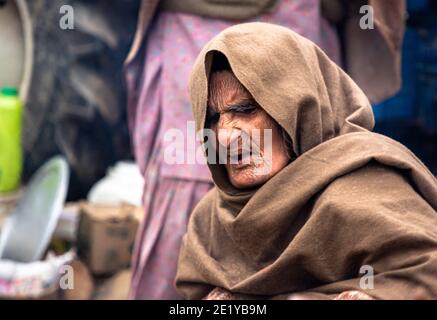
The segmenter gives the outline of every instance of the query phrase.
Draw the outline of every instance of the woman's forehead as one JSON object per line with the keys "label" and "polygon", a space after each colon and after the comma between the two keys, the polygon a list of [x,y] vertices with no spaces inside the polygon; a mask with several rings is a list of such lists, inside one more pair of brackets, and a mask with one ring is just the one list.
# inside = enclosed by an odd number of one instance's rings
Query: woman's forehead
{"label": "woman's forehead", "polygon": [[221,111],[226,108],[230,106],[240,104],[246,101],[253,101],[253,97],[249,92],[239,81],[231,71],[226,70],[212,73],[210,78],[208,96],[208,107],[216,111]]}

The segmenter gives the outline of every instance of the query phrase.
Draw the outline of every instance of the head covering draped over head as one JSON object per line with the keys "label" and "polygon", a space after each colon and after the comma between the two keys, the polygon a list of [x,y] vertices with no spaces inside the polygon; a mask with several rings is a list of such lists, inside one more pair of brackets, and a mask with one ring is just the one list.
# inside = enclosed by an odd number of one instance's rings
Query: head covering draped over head
{"label": "head covering draped over head", "polygon": [[247,23],[228,28],[210,41],[201,52],[194,66],[190,84],[191,97],[197,129],[204,129],[208,100],[208,82],[214,57],[217,52],[226,57],[234,74],[256,101],[289,135],[297,158],[262,186],[252,190],[240,190],[232,186],[222,165],[209,165],[216,186],[206,195],[193,212],[181,250],[176,284],[179,291],[187,298],[201,298],[215,287],[222,287],[233,292],[266,296],[305,291],[323,295],[335,294],[345,290],[359,290],[361,266],[370,265],[375,274],[374,289],[367,292],[371,296],[383,298],[411,298],[412,289],[422,286],[430,296],[437,298],[437,280],[434,275],[437,267],[437,183],[433,175],[408,149],[391,139],[371,132],[374,122],[370,103],[359,87],[312,42],[285,28],[265,23]]}

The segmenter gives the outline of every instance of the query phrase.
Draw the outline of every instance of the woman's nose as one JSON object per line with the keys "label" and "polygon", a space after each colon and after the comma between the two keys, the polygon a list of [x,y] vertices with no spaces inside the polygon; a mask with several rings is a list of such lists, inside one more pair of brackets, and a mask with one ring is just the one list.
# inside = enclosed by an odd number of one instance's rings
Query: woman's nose
{"label": "woman's nose", "polygon": [[218,130],[217,135],[218,140],[220,144],[227,147],[229,144],[240,136],[240,132],[241,130],[235,127],[235,123],[229,119],[225,117],[221,117],[219,124],[217,127]]}

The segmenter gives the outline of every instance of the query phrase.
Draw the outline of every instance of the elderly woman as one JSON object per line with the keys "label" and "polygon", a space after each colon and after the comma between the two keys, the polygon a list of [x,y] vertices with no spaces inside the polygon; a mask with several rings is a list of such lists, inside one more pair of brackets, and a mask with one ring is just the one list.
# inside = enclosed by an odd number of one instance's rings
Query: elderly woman
{"label": "elderly woman", "polygon": [[[197,203],[213,185],[207,165],[198,163],[191,164],[185,163],[177,164],[167,163],[163,154],[169,143],[163,139],[166,132],[176,129],[188,137],[187,121],[193,121],[187,86],[192,65],[204,45],[214,36],[226,28],[235,24],[237,20],[219,16],[225,6],[232,7],[227,12],[231,14],[243,14],[237,21],[244,22],[255,20],[279,24],[294,30],[320,44],[336,62],[340,60],[340,49],[335,30],[320,15],[320,0],[242,1],[246,5],[278,2],[274,9],[249,17],[243,16],[248,10],[235,8],[236,2],[204,1],[195,0],[190,2],[177,0],[143,0],[139,17],[139,25],[133,46],[126,63],[126,77],[129,97],[128,106],[129,121],[135,158],[145,179],[144,194],[144,218],[138,232],[133,254],[132,265],[133,272],[129,297],[135,299],[181,299],[174,288],[174,281],[182,236],[185,234],[190,214]],[[202,2],[207,10],[211,5],[217,14],[211,17],[196,11]],[[188,143],[188,153],[192,154],[197,150]],[[179,147],[177,151],[186,152],[184,148]],[[187,8],[191,8],[195,12],[187,12]]]}
{"label": "elderly woman", "polygon": [[[176,283],[178,291],[188,299],[261,297],[274,298],[361,298],[388,299],[437,298],[437,181],[420,160],[405,147],[386,137],[371,132],[374,122],[371,106],[366,96],[356,84],[312,42],[283,27],[262,23],[248,23],[228,28],[208,43],[196,60],[189,85],[197,130],[210,129],[216,134],[216,141],[208,140],[206,146],[208,157],[222,149],[229,150],[227,163],[208,162],[215,186],[200,202],[192,214],[181,250]],[[257,157],[244,157],[243,138],[246,134],[260,149]],[[264,138],[254,139],[254,129],[271,132],[271,144]]]}
{"label": "elderly woman", "polygon": [[[357,0],[351,1],[326,0],[142,0],[137,31],[125,68],[128,93],[128,118],[135,158],[145,178],[144,195],[144,218],[137,235],[133,253],[130,298],[139,299],[171,299],[180,298],[173,286],[182,237],[185,233],[190,214],[197,203],[213,185],[207,165],[198,163],[167,163],[164,154],[170,142],[164,140],[165,133],[176,129],[187,138],[192,134],[186,123],[193,120],[187,87],[192,65],[200,51],[210,39],[226,28],[238,23],[258,21],[278,24],[293,30],[319,44],[331,59],[344,65],[348,73],[359,83],[371,100],[379,101],[392,95],[399,87],[400,80],[399,71],[400,44],[402,40],[405,8],[403,0]],[[359,10],[364,3],[372,6],[374,17],[374,30],[361,30],[359,21],[364,17]],[[196,153],[196,145],[189,142],[186,150],[182,143],[175,147],[178,153],[191,154]]]}

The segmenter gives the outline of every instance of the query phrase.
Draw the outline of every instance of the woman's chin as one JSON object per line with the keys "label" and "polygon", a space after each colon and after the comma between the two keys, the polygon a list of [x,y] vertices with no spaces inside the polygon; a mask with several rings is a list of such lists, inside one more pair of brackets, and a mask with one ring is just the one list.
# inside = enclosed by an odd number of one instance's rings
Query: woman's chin
{"label": "woman's chin", "polygon": [[233,172],[229,174],[229,179],[231,183],[235,188],[242,189],[246,189],[255,187],[261,185],[267,181],[268,177],[265,176],[255,175],[250,171],[254,171],[253,169],[249,168],[245,169],[247,170],[242,170],[239,172]]}

